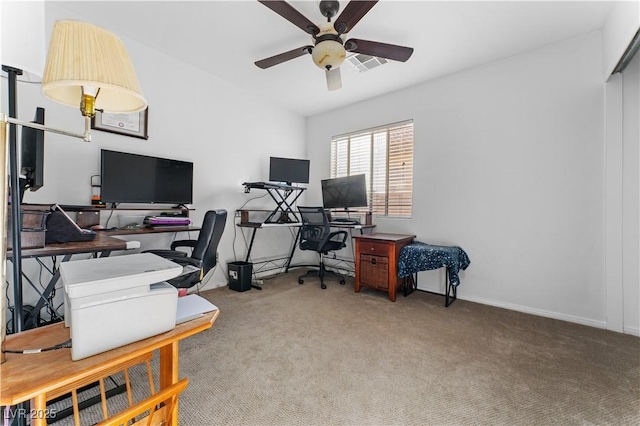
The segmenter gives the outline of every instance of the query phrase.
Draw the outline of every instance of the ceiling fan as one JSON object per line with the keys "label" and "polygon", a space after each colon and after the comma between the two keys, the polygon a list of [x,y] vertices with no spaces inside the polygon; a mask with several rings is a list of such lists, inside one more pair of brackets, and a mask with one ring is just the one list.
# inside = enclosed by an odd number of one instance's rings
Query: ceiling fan
{"label": "ceiling fan", "polygon": [[351,0],[332,24],[331,20],[337,15],[340,6],[339,1],[321,0],[319,6],[321,14],[327,18],[327,23],[320,26],[316,25],[285,1],[271,0],[257,0],[261,3],[312,36],[313,45],[307,45],[267,58],[254,62],[259,68],[265,69],[306,54],[311,54],[314,63],[320,68],[325,70],[328,89],[333,90],[339,89],[342,85],[339,67],[346,58],[346,52],[351,52],[404,62],[408,60],[413,52],[413,48],[359,39],[349,39],[344,42],[341,36],[349,32],[371,8],[375,5],[378,1],[361,1]]}

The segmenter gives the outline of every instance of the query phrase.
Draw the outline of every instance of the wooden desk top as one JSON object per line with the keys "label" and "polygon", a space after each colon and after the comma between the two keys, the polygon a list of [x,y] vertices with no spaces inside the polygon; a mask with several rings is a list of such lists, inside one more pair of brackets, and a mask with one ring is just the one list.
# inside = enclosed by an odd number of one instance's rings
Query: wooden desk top
{"label": "wooden desk top", "polygon": [[[146,228],[109,231],[97,231],[95,240],[88,241],[82,241],[62,243],[51,243],[41,248],[22,249],[22,254],[23,258],[31,257],[54,256],[70,254],[91,253],[96,252],[120,250],[126,250],[126,241],[113,237],[120,235],[140,235],[160,233],[192,231],[199,231],[201,227],[191,226],[159,226]],[[12,251],[7,249],[7,258],[12,259]]]}
{"label": "wooden desk top", "polygon": [[[196,319],[179,324],[173,330],[118,348],[77,361],[71,361],[70,349],[62,349],[33,354],[16,354],[6,353],[6,362],[0,365],[0,405],[4,406],[16,404],[69,385],[80,380],[85,380],[93,377],[98,378],[104,376],[104,372],[109,370],[120,364],[210,328],[219,315],[220,310],[216,310]],[[69,328],[64,327],[64,323],[59,323],[6,336],[5,348],[9,350],[18,350],[49,347],[67,341],[70,336]]]}
{"label": "wooden desk top", "polygon": [[[87,241],[82,241],[62,243],[51,243],[42,248],[24,249],[22,251],[23,258],[29,257],[52,256],[71,254],[87,253],[116,250],[126,250],[126,241],[108,235],[107,233],[97,232],[95,240]],[[12,251],[8,250],[7,255],[8,259],[12,258]]]}
{"label": "wooden desk top", "polygon": [[400,242],[406,240],[411,240],[415,238],[415,235],[402,234],[380,233],[370,233],[372,234],[355,235],[351,238],[355,239],[392,242]]}
{"label": "wooden desk top", "polygon": [[163,226],[159,225],[157,226],[147,227],[136,229],[122,229],[111,231],[97,231],[100,233],[104,233],[111,236],[116,235],[140,235],[160,233],[181,232],[199,231],[202,228],[195,226],[187,226],[167,225]]}

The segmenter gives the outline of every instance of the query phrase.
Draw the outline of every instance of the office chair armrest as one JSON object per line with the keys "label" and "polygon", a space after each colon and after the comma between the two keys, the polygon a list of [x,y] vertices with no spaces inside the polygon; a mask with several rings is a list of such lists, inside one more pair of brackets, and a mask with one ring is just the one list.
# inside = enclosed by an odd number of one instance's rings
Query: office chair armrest
{"label": "office chair armrest", "polygon": [[[348,238],[348,234],[347,231],[335,231],[337,232],[332,232],[329,236],[328,240],[338,241],[342,243],[341,244],[345,245],[346,239]],[[341,241],[338,239],[333,239],[339,235],[342,235],[342,239]]]}
{"label": "office chair armrest", "polygon": [[197,240],[178,240],[173,242],[170,247],[172,251],[173,250],[174,250],[178,247],[187,247],[194,248],[196,244]]}
{"label": "office chair armrest", "polygon": [[180,251],[171,250],[163,249],[152,249],[150,250],[146,250],[141,253],[150,253],[155,254],[161,257],[166,258],[170,260],[178,259],[179,258],[183,258],[187,256],[187,253]]}
{"label": "office chair armrest", "polygon": [[202,261],[195,259],[191,257],[180,257],[172,259],[168,259],[182,266],[188,265],[198,267],[196,268],[201,268],[202,266]]}

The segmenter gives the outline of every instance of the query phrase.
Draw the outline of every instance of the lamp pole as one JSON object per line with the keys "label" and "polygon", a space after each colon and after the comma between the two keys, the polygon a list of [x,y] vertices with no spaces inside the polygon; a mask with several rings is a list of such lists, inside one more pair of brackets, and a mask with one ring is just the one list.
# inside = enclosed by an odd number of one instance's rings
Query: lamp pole
{"label": "lamp pole", "polygon": [[[17,127],[14,123],[9,125],[9,165],[10,173],[11,205],[10,215],[11,219],[12,241],[12,270],[14,299],[13,320],[13,333],[21,332],[23,328],[23,324],[22,307],[23,303],[22,280],[21,229],[22,222],[20,204],[20,197],[19,174],[17,159]],[[12,118],[17,118],[17,103],[16,99],[17,83],[17,76],[22,74],[22,70],[12,67],[3,65],[2,70],[7,72],[8,82],[8,115]]]}
{"label": "lamp pole", "polygon": [[[9,124],[8,147],[10,177],[9,186],[11,190],[11,208],[10,212],[12,236],[12,270],[14,297],[13,321],[12,333],[22,332],[23,326],[22,307],[23,303],[22,280],[21,228],[22,224],[20,201],[19,174],[17,160],[17,124]],[[22,74],[22,70],[16,68],[2,65],[2,69],[7,73],[8,81],[8,115],[13,118],[17,118],[17,76]],[[15,420],[14,425],[19,426],[26,425],[26,418],[19,415]],[[24,402],[16,407],[24,409],[30,408]]]}

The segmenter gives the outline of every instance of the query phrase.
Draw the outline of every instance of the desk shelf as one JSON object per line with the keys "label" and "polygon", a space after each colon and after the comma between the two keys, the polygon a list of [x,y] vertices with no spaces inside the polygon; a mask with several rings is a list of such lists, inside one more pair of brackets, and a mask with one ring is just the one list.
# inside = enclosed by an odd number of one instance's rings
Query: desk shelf
{"label": "desk shelf", "polygon": [[111,236],[118,235],[141,235],[161,233],[180,232],[184,232],[199,231],[201,227],[194,226],[172,225],[161,225],[159,226],[147,226],[142,228],[132,229],[120,229],[112,231],[99,231]]}
{"label": "desk shelf", "polygon": [[188,217],[190,211],[195,211],[195,209],[191,209],[168,207],[163,208],[155,206],[153,207],[118,207],[114,208],[110,207],[101,207],[93,205],[89,205],[85,206],[81,205],[65,205],[61,204],[62,209],[68,212],[96,211],[156,211],[179,212],[186,212]]}
{"label": "desk shelf", "polygon": [[[266,190],[276,204],[276,206],[269,214],[263,222],[268,223],[278,223],[299,222],[298,214],[293,209],[293,205],[306,189],[302,187],[265,182],[244,182],[245,193],[249,193],[253,189]],[[243,222],[248,222],[248,220],[243,220]]]}

